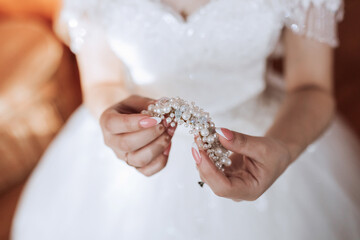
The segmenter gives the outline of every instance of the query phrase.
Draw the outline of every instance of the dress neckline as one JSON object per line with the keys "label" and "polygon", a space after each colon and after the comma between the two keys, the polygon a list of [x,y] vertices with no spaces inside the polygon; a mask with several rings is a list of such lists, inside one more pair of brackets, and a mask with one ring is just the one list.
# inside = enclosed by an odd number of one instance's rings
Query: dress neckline
{"label": "dress neckline", "polygon": [[185,25],[189,24],[192,20],[193,18],[197,17],[200,13],[204,11],[213,5],[214,2],[217,2],[217,0],[210,0],[206,3],[199,7],[195,10],[189,14],[185,16],[180,12],[176,11],[173,7],[168,4],[167,4],[160,0],[149,0],[149,2],[153,4],[161,10],[165,12],[166,13],[170,14],[176,18],[179,22]]}

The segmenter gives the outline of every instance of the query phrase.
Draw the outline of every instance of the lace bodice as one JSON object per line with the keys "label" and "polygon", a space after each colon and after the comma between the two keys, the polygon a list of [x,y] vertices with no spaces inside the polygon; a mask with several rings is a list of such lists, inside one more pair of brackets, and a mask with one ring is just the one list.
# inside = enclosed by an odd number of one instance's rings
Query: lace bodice
{"label": "lace bodice", "polygon": [[335,0],[225,0],[213,0],[189,16],[186,21],[176,12],[158,0],[93,0],[84,2],[80,0],[67,0],[60,18],[68,23],[72,49],[76,52],[87,39],[105,34],[109,44],[118,57],[124,62],[129,71],[128,88],[136,93],[151,97],[178,96],[192,101],[212,112],[218,112],[234,107],[262,91],[264,84],[263,78],[266,59],[273,50],[279,38],[282,29],[285,25],[296,32],[334,46],[337,44],[336,33],[336,21],[341,18],[341,0]]}

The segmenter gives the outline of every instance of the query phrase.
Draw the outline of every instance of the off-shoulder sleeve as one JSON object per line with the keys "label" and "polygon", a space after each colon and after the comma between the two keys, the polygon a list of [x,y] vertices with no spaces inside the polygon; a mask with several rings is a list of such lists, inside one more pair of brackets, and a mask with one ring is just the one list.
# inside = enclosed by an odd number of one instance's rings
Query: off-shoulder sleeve
{"label": "off-shoulder sleeve", "polygon": [[[103,31],[101,21],[100,14],[103,8],[103,4],[101,0],[64,0],[63,3],[62,9],[57,20],[57,31],[61,38],[68,44],[70,48],[74,53],[78,53],[84,42],[88,40],[89,38],[93,38],[103,34]],[[59,30],[58,26],[61,26],[61,30]]]}
{"label": "off-shoulder sleeve", "polygon": [[285,21],[285,26],[295,33],[330,45],[334,47],[338,45],[337,24],[343,17],[343,4],[342,0],[286,0],[285,4],[286,6],[284,21]]}

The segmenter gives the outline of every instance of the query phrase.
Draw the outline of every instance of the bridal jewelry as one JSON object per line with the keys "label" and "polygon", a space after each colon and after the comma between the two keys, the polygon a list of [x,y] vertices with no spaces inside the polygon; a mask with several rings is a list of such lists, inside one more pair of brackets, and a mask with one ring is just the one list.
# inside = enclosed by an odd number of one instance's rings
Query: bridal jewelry
{"label": "bridal jewelry", "polygon": [[165,97],[160,99],[154,104],[150,104],[147,110],[144,110],[140,113],[160,118],[172,127],[176,127],[176,124],[185,126],[190,128],[189,133],[199,136],[200,142],[199,147],[205,150],[212,161],[219,170],[224,171],[224,166],[229,167],[231,164],[231,160],[229,157],[231,152],[222,146],[215,131],[215,124],[212,122],[208,112],[204,112],[204,110],[196,106],[194,102],[190,104],[186,101],[178,97],[174,98],[169,98]]}

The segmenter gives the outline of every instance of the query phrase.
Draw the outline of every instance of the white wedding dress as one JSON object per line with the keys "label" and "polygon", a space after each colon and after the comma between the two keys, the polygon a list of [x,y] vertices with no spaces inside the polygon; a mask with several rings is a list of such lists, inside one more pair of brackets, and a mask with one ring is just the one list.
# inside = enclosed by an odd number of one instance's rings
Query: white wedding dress
{"label": "white wedding dress", "polygon": [[[84,107],[79,107],[49,148],[30,178],[22,197],[13,223],[12,236],[14,240],[115,239],[274,239],[298,240],[309,239],[360,239],[360,151],[358,142],[338,117],[324,135],[310,146],[260,198],[253,202],[236,202],[215,196],[206,185],[201,189],[197,183],[199,177],[190,151],[193,137],[180,126],[174,136],[168,164],[164,170],[150,178],[145,177],[116,157],[109,148],[104,145],[99,124]],[[281,101],[281,91],[265,91],[265,72],[266,60],[277,44],[283,27],[288,27],[297,33],[333,46],[337,44],[335,25],[341,17],[341,0],[212,0],[185,20],[176,12],[158,0],[67,0],[59,18],[68,23],[72,49],[76,52],[85,41],[100,34],[106,37],[113,51],[126,65],[129,75],[127,85],[129,91],[154,98],[165,96],[178,96],[196,103],[210,113],[216,125],[249,134],[262,135],[271,123]]]}

